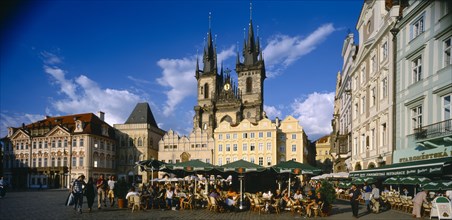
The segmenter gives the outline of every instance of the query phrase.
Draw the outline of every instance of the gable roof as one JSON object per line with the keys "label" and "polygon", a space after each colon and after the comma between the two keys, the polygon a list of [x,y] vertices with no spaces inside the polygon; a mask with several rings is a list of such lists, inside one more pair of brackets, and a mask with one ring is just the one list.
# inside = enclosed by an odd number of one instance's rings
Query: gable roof
{"label": "gable roof", "polygon": [[126,124],[140,124],[144,123],[149,124],[157,128],[158,128],[157,124],[150,108],[149,104],[146,102],[142,103],[137,104],[125,123]]}

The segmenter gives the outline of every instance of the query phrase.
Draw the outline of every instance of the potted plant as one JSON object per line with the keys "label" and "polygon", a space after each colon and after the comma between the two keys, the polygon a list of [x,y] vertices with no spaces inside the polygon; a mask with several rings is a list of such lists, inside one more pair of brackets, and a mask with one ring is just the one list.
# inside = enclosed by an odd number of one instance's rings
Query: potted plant
{"label": "potted plant", "polygon": [[336,192],[332,183],[332,182],[324,180],[321,182],[321,186],[318,190],[320,193],[325,202],[324,206],[325,205],[327,205],[326,209],[328,215],[331,215],[332,209],[332,203],[335,201],[336,197]]}
{"label": "potted plant", "polygon": [[123,176],[115,185],[115,187],[114,191],[115,195],[118,199],[117,198],[118,204],[118,208],[122,208],[126,207],[126,200],[125,198],[128,192],[128,185]]}

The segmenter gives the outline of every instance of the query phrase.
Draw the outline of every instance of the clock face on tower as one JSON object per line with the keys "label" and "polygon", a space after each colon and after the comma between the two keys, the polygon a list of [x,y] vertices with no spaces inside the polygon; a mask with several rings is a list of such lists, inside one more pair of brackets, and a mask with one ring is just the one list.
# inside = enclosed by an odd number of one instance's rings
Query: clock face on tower
{"label": "clock face on tower", "polygon": [[230,90],[231,87],[229,83],[228,83],[224,85],[224,90],[226,91]]}

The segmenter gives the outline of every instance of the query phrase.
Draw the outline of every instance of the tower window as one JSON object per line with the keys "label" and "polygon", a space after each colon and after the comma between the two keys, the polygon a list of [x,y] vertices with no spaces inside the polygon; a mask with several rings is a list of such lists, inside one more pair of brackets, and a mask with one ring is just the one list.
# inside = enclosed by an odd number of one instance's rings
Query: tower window
{"label": "tower window", "polygon": [[204,86],[204,97],[205,99],[209,98],[209,85],[206,83]]}
{"label": "tower window", "polygon": [[252,78],[250,77],[249,76],[246,80],[246,93],[251,93],[252,91]]}

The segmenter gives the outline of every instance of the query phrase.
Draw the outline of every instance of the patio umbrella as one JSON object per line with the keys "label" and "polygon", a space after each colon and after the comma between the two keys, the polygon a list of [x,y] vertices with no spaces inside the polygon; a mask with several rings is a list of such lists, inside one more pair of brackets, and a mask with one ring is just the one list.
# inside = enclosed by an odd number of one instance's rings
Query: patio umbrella
{"label": "patio umbrella", "polygon": [[[244,174],[252,172],[262,172],[266,170],[266,168],[250,162],[243,160],[237,160],[239,161],[232,162],[216,168],[218,170],[225,173],[230,172],[234,172],[240,174]],[[243,199],[243,178],[239,178],[240,182],[240,209],[242,209]]]}
{"label": "patio umbrella", "polygon": [[440,180],[436,181],[432,181],[427,183],[423,185],[422,186],[423,189],[435,191],[442,190],[452,190],[452,180]]}
{"label": "patio umbrella", "polygon": [[339,181],[338,187],[341,188],[350,188],[352,183],[348,181],[341,181],[340,183]]}
{"label": "patio umbrella", "polygon": [[289,161],[282,162],[276,165],[271,167],[274,171],[280,174],[284,173],[288,173],[289,177],[289,179],[288,190],[290,195],[291,177],[290,173],[291,174],[299,175],[302,174],[310,174],[314,175],[315,174],[319,174],[321,171],[321,169],[313,167],[310,165],[302,163],[297,162],[293,160],[289,160]]}
{"label": "patio umbrella", "polygon": [[383,182],[384,185],[397,185],[401,184],[401,181],[403,178],[399,176],[395,176],[388,178],[384,181]]}
{"label": "patio umbrella", "polygon": [[349,173],[345,172],[339,172],[337,173],[333,173],[331,174],[333,178],[349,178]]}
{"label": "patio umbrella", "polygon": [[136,162],[136,166],[139,166],[141,171],[151,171],[151,177],[152,175],[151,181],[151,185],[153,185],[153,181],[154,175],[153,175],[154,170],[157,171],[159,170],[161,166],[167,164],[163,162],[155,159],[151,159],[149,160],[145,160]]}
{"label": "patio umbrella", "polygon": [[354,184],[361,185],[365,183],[366,181],[369,184],[375,183],[377,181],[374,178],[370,177],[359,177],[352,180],[353,185]]}
{"label": "patio umbrella", "polygon": [[420,184],[421,185],[427,183],[431,181],[430,179],[426,177],[416,176],[409,176],[401,179],[401,184],[408,185],[416,185]]}

